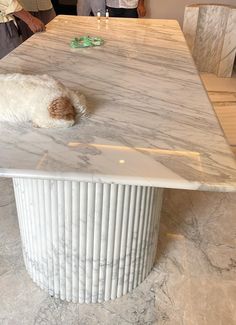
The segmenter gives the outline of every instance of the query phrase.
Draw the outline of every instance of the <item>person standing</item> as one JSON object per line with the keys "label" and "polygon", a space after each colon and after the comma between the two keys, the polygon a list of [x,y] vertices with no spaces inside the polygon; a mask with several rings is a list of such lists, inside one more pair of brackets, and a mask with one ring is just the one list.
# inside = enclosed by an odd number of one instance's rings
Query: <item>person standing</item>
{"label": "person standing", "polygon": [[[49,23],[50,21],[56,17],[56,14],[53,7],[51,0],[18,0],[22,6],[26,11],[30,12],[30,14],[38,19],[45,25]],[[22,40],[24,41],[33,35],[32,31],[24,21],[20,20],[18,23],[19,28],[22,35]]]}
{"label": "person standing", "polygon": [[146,14],[146,9],[145,7],[144,0],[107,0],[106,3],[109,14],[110,17],[114,17],[133,18],[141,18],[145,16]]}
{"label": "person standing", "polygon": [[105,0],[77,0],[77,15],[80,16],[88,16],[92,13],[95,16],[97,16],[97,13],[100,11],[101,16],[105,16]]}
{"label": "person standing", "polygon": [[19,30],[17,26],[15,16],[20,20],[18,21],[23,21],[26,25],[30,29],[32,33],[40,32],[45,30],[44,24],[39,20],[23,9],[19,2],[16,0],[0,0],[0,59],[2,58],[22,43],[22,39]]}

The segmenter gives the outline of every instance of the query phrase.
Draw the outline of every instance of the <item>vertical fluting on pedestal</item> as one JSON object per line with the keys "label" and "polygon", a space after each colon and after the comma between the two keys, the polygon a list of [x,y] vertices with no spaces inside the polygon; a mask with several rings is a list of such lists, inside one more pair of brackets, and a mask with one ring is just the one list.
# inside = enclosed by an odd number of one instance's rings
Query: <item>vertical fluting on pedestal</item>
{"label": "vertical fluting on pedestal", "polygon": [[22,243],[24,259],[27,269],[33,280],[42,288],[48,291],[50,295],[69,301],[84,303],[93,303],[105,301],[122,296],[136,287],[143,281],[150,271],[155,259],[160,212],[162,201],[162,190],[151,187],[128,185],[91,183],[72,181],[23,179],[17,177],[14,181],[14,186]]}

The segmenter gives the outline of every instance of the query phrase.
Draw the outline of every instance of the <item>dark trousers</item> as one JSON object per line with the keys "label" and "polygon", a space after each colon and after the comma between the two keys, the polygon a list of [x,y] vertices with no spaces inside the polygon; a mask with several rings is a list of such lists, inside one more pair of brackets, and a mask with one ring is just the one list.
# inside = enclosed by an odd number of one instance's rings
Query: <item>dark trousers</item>
{"label": "dark trousers", "polygon": [[19,32],[16,26],[13,21],[9,21],[11,22],[0,23],[0,59],[2,58],[9,53],[18,46],[22,43],[21,36],[20,38]]}
{"label": "dark trousers", "polygon": [[115,17],[132,18],[138,18],[137,8],[131,9],[121,8],[117,8],[107,7],[107,8],[109,12],[109,16],[111,17]]}

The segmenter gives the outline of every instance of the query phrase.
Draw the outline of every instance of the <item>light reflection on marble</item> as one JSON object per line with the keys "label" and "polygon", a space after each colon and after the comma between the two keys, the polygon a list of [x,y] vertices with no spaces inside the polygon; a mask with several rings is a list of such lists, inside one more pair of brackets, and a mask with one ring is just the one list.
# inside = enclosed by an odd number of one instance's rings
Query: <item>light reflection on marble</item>
{"label": "light reflection on marble", "polygon": [[[48,25],[46,33],[36,35],[0,62],[0,72],[47,73],[54,76],[70,87],[78,89],[86,95],[91,113],[90,117],[84,120],[78,125],[68,130],[49,130],[33,129],[28,125],[15,126],[8,124],[1,124],[0,134],[1,138],[0,176],[26,176],[75,179],[97,182],[116,182],[122,184],[150,185],[160,187],[230,191],[236,189],[236,163],[223,135],[195,67],[177,22],[160,20],[129,20],[109,19],[108,23],[102,20],[99,24],[94,17],[74,17],[60,16]],[[72,50],[68,46],[72,37],[85,34],[98,35],[105,39],[105,45],[99,48]],[[70,143],[82,143],[83,145],[71,146]]]}
{"label": "light reflection on marble", "polygon": [[232,78],[218,78],[212,74],[201,74],[201,77],[206,88],[208,92],[209,97],[212,103],[227,140],[230,145],[233,152],[236,153],[236,92],[236,75],[234,74]]}
{"label": "light reflection on marble", "polygon": [[166,190],[161,220],[157,259],[154,269],[145,281],[131,293],[116,300],[101,304],[83,305],[64,302],[51,297],[32,282],[24,267],[21,246],[12,186],[10,180],[0,179],[0,290],[1,294],[0,315],[0,325],[7,325],[34,325],[45,324],[49,325],[80,324],[84,325],[111,324],[124,325],[128,324],[165,325],[218,325],[223,324],[234,325],[236,320],[236,248],[235,237],[236,227],[235,222],[236,200],[235,193],[214,193],[174,190]]}

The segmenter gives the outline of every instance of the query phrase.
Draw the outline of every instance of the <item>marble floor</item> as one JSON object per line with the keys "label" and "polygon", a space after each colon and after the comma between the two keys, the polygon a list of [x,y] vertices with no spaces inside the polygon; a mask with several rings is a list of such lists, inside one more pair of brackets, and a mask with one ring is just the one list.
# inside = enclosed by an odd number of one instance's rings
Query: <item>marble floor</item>
{"label": "marble floor", "polygon": [[[236,208],[236,193],[211,193],[176,190],[166,190],[162,214],[157,257],[154,269],[145,281],[131,293],[114,301],[101,304],[89,305],[82,305],[64,302],[50,297],[35,285],[29,277],[24,267],[12,185],[11,181],[6,179],[0,179],[0,293],[1,297],[0,310],[0,325],[36,324],[47,325],[93,325],[97,324],[122,325],[130,324],[149,325],[236,325],[236,224],[235,220]],[[234,111],[236,107],[236,79],[220,80],[211,75],[203,75],[203,80],[229,142],[234,150],[236,146],[236,115]]]}

